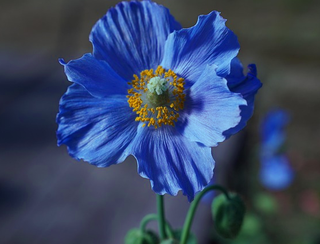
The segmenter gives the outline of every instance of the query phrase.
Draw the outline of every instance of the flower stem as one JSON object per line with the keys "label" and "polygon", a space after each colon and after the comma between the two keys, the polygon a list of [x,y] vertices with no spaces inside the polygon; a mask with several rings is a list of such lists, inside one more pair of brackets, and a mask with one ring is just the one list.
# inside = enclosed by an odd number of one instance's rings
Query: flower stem
{"label": "flower stem", "polygon": [[226,199],[230,199],[228,192],[222,186],[216,185],[212,185],[206,188],[197,195],[191,205],[187,214],[186,218],[182,231],[180,244],[186,244],[188,239],[191,226],[193,220],[198,204],[203,196],[208,192],[214,190],[219,190],[228,198]]}
{"label": "flower stem", "polygon": [[146,229],[146,226],[150,221],[154,220],[158,220],[158,215],[156,214],[149,214],[145,216],[142,220],[140,224],[140,229],[143,233]]}
{"label": "flower stem", "polygon": [[165,239],[167,236],[166,237],[165,226],[165,220],[164,205],[163,196],[157,194],[157,201],[158,219],[159,231],[161,240]]}
{"label": "flower stem", "polygon": [[[158,222],[158,215],[156,214],[149,214],[145,216],[142,220],[140,224],[140,229],[143,233],[144,232],[146,231],[146,227],[149,222],[153,220],[157,220]],[[167,234],[169,238],[174,238],[174,236],[170,225],[166,222],[165,225],[166,234]]]}

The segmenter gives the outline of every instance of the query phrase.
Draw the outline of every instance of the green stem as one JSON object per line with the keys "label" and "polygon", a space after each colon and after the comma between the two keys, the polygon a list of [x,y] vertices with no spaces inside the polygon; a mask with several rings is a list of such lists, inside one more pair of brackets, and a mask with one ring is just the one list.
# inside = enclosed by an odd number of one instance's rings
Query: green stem
{"label": "green stem", "polygon": [[[158,222],[158,215],[156,214],[149,214],[145,216],[142,220],[140,224],[140,229],[143,233],[144,232],[146,231],[146,227],[149,222],[153,220],[157,220]],[[167,234],[169,238],[174,238],[171,226],[166,222],[165,223],[165,229]]]}
{"label": "green stem", "polygon": [[167,223],[166,224],[166,232],[169,238],[173,239],[174,237],[171,226]]}
{"label": "green stem", "polygon": [[164,205],[163,196],[161,195],[157,195],[157,203],[158,217],[159,231],[161,240],[166,239],[165,224],[165,220]]}
{"label": "green stem", "polygon": [[150,214],[146,215],[141,221],[140,224],[140,230],[143,232],[145,232],[146,228],[146,226],[148,223],[149,222],[153,220],[158,220],[158,215],[156,214]]}
{"label": "green stem", "polygon": [[208,192],[214,190],[219,190],[228,198],[226,199],[230,199],[228,192],[221,186],[217,185],[212,185],[206,188],[197,195],[191,204],[191,205],[187,214],[185,222],[182,231],[180,244],[186,244],[188,239],[191,226],[193,220],[198,204],[203,196]]}

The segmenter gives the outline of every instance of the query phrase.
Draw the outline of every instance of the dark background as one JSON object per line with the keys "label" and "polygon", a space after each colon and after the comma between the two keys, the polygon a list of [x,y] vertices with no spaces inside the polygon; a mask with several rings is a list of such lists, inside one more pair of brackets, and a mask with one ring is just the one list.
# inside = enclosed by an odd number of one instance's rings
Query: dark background
{"label": "dark background", "polygon": [[[69,157],[65,146],[57,148],[55,133],[56,128],[55,117],[58,111],[59,100],[70,84],[57,60],[62,56],[66,61],[77,58],[92,50],[88,37],[92,26],[111,7],[119,1],[95,0],[58,0],[54,1],[40,0],[0,0],[0,7],[0,210],[0,243],[15,244],[57,243],[62,244],[102,243],[113,244],[123,243],[123,237],[129,229],[137,226],[144,215],[155,211],[155,196],[148,181],[136,174],[136,162],[131,158],[121,165],[100,169],[83,162],[78,162]],[[255,113],[245,130],[213,150],[216,166],[215,176],[217,181],[243,194],[249,210],[259,217],[254,229],[247,243],[289,243],[306,244],[319,243],[318,237],[320,210],[319,204],[320,112],[319,84],[320,70],[320,1],[314,0],[212,0],[163,0],[158,2],[168,7],[177,20],[185,27],[194,26],[199,14],[205,14],[218,9],[227,20],[227,25],[238,37],[241,47],[239,56],[245,66],[249,63],[256,63],[259,77],[264,85],[257,96]],[[282,108],[289,112],[291,121],[287,128],[287,151],[296,174],[294,182],[285,192],[270,192],[259,185],[258,177],[259,163],[257,152],[259,145],[259,125],[265,114],[272,108]],[[200,243],[209,243],[207,236],[217,241],[211,243],[225,243],[216,239],[211,229],[210,204],[203,203],[199,208],[193,227]],[[189,204],[184,196],[177,197],[165,196],[167,217],[175,228],[181,226]],[[277,211],[270,215],[259,213],[254,204],[254,196],[262,192],[274,199],[278,206]],[[264,239],[259,240],[254,231],[263,233]],[[231,243],[240,243],[239,239]]]}

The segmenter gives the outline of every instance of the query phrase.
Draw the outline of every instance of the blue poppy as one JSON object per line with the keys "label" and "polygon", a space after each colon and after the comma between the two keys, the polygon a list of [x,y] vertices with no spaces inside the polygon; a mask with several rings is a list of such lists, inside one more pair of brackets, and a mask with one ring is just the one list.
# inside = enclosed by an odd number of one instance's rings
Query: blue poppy
{"label": "blue poppy", "polygon": [[231,91],[236,93],[240,93],[246,101],[247,105],[240,106],[241,112],[241,119],[239,123],[235,127],[231,128],[223,133],[227,138],[243,129],[245,127],[248,120],[252,116],[254,108],[254,104],[255,96],[257,92],[262,86],[261,82],[257,77],[257,69],[255,64],[249,64],[247,68],[248,70],[247,75],[243,75],[243,68],[240,61],[236,56],[231,62],[231,67],[230,74],[226,76],[228,86]]}
{"label": "blue poppy", "polygon": [[286,138],[285,133],[285,127],[289,121],[289,115],[285,110],[277,109],[269,112],[265,117],[261,125],[260,133],[261,137],[261,153],[264,153],[263,157],[275,155],[280,150],[284,143]]}
{"label": "blue poppy", "polygon": [[260,133],[261,135],[260,160],[261,161],[260,174],[260,180],[263,186],[271,190],[282,190],[288,187],[292,183],[295,174],[285,153],[281,151],[286,139],[285,130],[284,130],[289,121],[289,114],[284,110],[278,109],[269,112],[265,117],[261,125]]}
{"label": "blue poppy", "polygon": [[262,185],[268,189],[273,190],[281,190],[285,189],[290,186],[294,178],[294,172],[292,168],[286,155],[282,154],[283,155],[278,155],[271,157],[267,157],[262,159],[260,171],[260,178]]}
{"label": "blue poppy", "polygon": [[123,162],[127,156],[132,155],[137,159],[139,175],[150,180],[152,188],[156,193],[176,195],[180,189],[191,202],[196,192],[201,191],[211,180],[215,163],[210,149],[226,139],[224,132],[248,120],[250,116],[242,111],[247,105],[246,92],[251,89],[250,82],[241,74],[234,74],[241,77],[235,81],[234,87],[229,89],[226,77],[233,77],[230,73],[234,68],[238,73],[241,63],[232,64],[240,48],[236,36],[225,25],[225,21],[218,12],[212,12],[207,15],[200,16],[195,26],[183,30],[180,25],[170,14],[168,9],[150,1],[134,1],[120,3],[108,11],[105,16],[94,25],[90,35],[90,40],[93,45],[93,53],[86,54],[80,58],[66,63],[60,60],[69,81],[73,82],[61,99],[59,113],[57,117],[58,128],[57,133],[58,145],[67,144],[69,154],[77,160],[82,159],[99,167],[105,167]]}

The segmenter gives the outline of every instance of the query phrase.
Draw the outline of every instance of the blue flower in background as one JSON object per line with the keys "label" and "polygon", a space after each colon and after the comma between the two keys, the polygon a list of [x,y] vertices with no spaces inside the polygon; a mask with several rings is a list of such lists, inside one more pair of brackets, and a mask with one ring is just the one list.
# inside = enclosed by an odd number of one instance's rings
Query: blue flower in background
{"label": "blue flower in background", "polygon": [[260,173],[260,178],[261,182],[267,189],[274,190],[281,190],[285,189],[289,186],[290,186],[294,178],[294,172],[289,162],[288,158],[284,155],[278,155],[268,158],[263,158],[262,161]]}
{"label": "blue flower in background", "polygon": [[196,192],[201,191],[211,180],[215,163],[211,154],[211,147],[216,146],[232,134],[242,129],[252,114],[254,95],[261,85],[255,77],[256,73],[250,71],[247,76],[243,76],[241,63],[235,58],[239,50],[239,46],[236,36],[225,25],[225,20],[215,11],[207,15],[200,16],[195,26],[183,30],[166,8],[150,1],[120,3],[108,11],[106,15],[95,24],[89,37],[93,45],[93,53],[86,54],[80,58],[66,63],[60,60],[69,81],[73,82],[61,99],[59,113],[57,117],[58,129],[57,133],[58,145],[65,144],[71,156],[78,160],[82,159],[99,167],[105,167],[123,162],[127,156],[132,155],[137,159],[139,175],[150,180],[152,188],[156,193],[176,195],[180,189],[192,201]]}
{"label": "blue flower in background", "polygon": [[260,132],[262,144],[262,148],[261,152],[266,156],[270,155],[271,156],[276,154],[283,145],[286,139],[284,127],[288,124],[289,120],[289,116],[287,112],[283,110],[273,110],[267,114],[263,122],[262,121]]}
{"label": "blue flower in background", "polygon": [[271,190],[282,190],[288,187],[292,182],[294,178],[294,172],[287,157],[285,153],[281,152],[282,147],[285,142],[286,137],[284,129],[289,121],[289,116],[287,112],[283,110],[275,110],[268,113],[265,118],[261,125],[261,131],[260,129],[261,138],[260,161],[261,161],[260,176],[261,183],[267,188]]}

